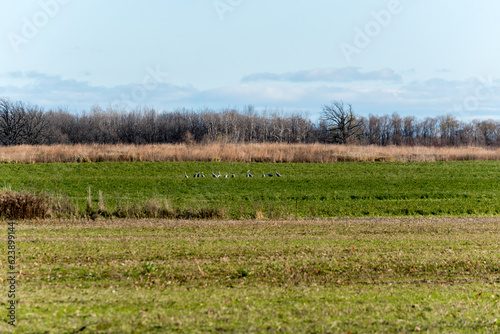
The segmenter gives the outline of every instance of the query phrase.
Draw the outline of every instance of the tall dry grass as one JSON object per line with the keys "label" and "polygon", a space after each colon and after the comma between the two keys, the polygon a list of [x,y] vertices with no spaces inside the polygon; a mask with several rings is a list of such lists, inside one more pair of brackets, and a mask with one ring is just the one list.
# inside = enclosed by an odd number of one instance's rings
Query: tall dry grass
{"label": "tall dry grass", "polygon": [[86,211],[79,211],[77,205],[69,201],[67,197],[45,194],[44,193],[36,194],[25,192],[20,193],[5,189],[0,191],[0,220],[10,219],[23,220],[50,218],[89,218],[94,219],[102,217],[107,218],[153,218],[176,219],[222,219],[226,218],[224,209],[207,207],[182,209],[178,208],[170,208],[168,203],[153,199],[149,199],[141,203],[135,203],[126,205],[120,204],[113,208],[106,208],[102,199],[102,194],[99,195],[99,206],[96,211],[92,206],[88,206]]}
{"label": "tall dry grass", "polygon": [[196,145],[177,144],[145,145],[101,145],[97,144],[79,145],[30,146],[26,145],[5,147],[0,147],[0,162],[36,163],[65,162],[142,161],[215,161],[238,162],[321,162],[319,163],[350,161],[400,161],[404,162],[419,161],[493,160],[500,160],[500,148],[466,147],[436,147],[374,146],[339,145],[319,144],[282,144],[267,143],[263,144],[218,144]]}
{"label": "tall dry grass", "polygon": [[28,193],[19,193],[1,190],[0,193],[0,218],[15,219],[24,219],[43,218],[51,214],[47,196]]}

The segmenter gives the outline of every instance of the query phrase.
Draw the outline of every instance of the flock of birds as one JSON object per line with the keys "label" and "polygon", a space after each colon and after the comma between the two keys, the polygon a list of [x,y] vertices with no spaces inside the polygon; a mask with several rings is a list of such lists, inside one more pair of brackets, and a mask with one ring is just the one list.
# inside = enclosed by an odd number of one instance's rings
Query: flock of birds
{"label": "flock of birds", "polygon": [[[205,176],[203,172],[197,171],[193,176],[193,178],[205,178]],[[282,177],[282,175],[275,170],[275,175],[270,172],[267,173],[267,177],[272,177],[276,176],[277,177]],[[223,177],[220,172],[220,170],[218,174],[215,174],[212,169],[212,177],[215,178],[219,178]],[[250,170],[248,170],[246,176],[247,177],[253,177],[253,176],[250,172]],[[231,178],[235,178],[237,176],[233,173],[232,172]],[[189,178],[189,177],[185,171],[184,177],[185,175],[185,178]],[[229,176],[227,172],[224,177],[225,178],[229,178]],[[266,173],[265,172],[263,172],[262,177],[266,177]]]}

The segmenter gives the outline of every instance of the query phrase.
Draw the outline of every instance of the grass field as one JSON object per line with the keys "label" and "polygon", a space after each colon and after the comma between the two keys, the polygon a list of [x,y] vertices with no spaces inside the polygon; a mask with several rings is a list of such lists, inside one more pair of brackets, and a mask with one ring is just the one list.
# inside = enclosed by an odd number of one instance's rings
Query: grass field
{"label": "grass field", "polygon": [[[491,333],[500,331],[498,319],[500,312],[500,242],[500,219],[490,218],[395,218],[343,219],[292,222],[272,221],[228,221],[104,220],[98,221],[76,220],[17,222],[19,277],[18,333],[95,333],[236,332],[301,333],[432,332]],[[0,322],[0,332],[11,332],[5,322]],[[6,263],[1,261],[2,273],[7,272]],[[2,243],[2,251],[6,253],[6,243]]]}
{"label": "grass field", "polygon": [[[85,215],[90,187],[94,211],[101,205],[110,216],[117,212],[117,208],[135,206],[140,207],[155,206],[158,210],[150,212],[135,210],[137,217],[162,217],[160,208],[176,208],[180,210],[196,210],[209,209],[217,212],[216,217],[227,219],[307,219],[319,217],[405,216],[488,216],[500,214],[500,161],[466,161],[462,162],[414,162],[410,163],[394,162],[379,162],[321,164],[317,163],[299,164],[200,162],[127,162],[89,163],[10,164],[0,165],[0,183],[7,189],[18,191],[46,192],[58,200],[64,199],[79,209],[79,216]],[[211,171],[237,174],[235,179],[215,179],[210,177]],[[261,178],[263,172],[273,171],[277,169],[284,177]],[[208,177],[194,179],[192,175],[201,170]],[[254,173],[254,178],[245,178],[248,168]],[[185,170],[191,178],[183,178]],[[99,191],[102,199],[99,205]]]}
{"label": "grass field", "polygon": [[[73,209],[64,213],[72,219],[41,219],[17,222],[18,278],[18,333],[143,333],[260,332],[279,333],[452,332],[499,332],[500,285],[500,161],[457,161],[443,162],[246,163],[242,162],[113,162],[89,163],[0,164],[0,180],[4,189],[22,192],[47,194],[52,202],[65,203]],[[216,212],[209,220],[147,220],[140,217],[162,216],[173,211],[182,213]],[[6,302],[3,298],[0,332],[12,332],[6,321]],[[211,170],[237,174],[237,178],[211,178]],[[261,178],[262,172],[279,170],[283,177]],[[7,263],[2,261],[0,279],[6,283]],[[137,219],[96,219],[100,217],[125,216]],[[204,171],[206,178],[192,178],[196,171]],[[7,255],[7,242],[2,242],[2,251]],[[250,168],[254,178],[244,177]],[[89,189],[92,209],[88,209]]]}

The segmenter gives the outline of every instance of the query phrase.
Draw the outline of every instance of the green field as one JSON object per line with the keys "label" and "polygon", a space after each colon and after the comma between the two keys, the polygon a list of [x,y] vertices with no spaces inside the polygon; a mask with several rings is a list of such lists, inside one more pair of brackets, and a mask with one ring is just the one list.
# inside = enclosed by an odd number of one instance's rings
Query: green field
{"label": "green field", "polygon": [[[18,333],[222,333],[266,333],[467,332],[499,333],[500,297],[500,162],[366,163],[299,164],[164,162],[160,163],[130,162],[124,163],[0,164],[0,178],[4,189],[20,192],[45,193],[54,201],[67,201],[79,208],[64,219],[39,219],[15,223],[18,256],[17,299]],[[220,216],[207,220],[126,219],[97,219],[99,215],[111,217],[123,207],[149,207],[153,202],[180,212],[215,212]],[[0,333],[14,331],[7,324],[6,297],[1,298]],[[212,170],[237,174],[237,178],[209,178]],[[261,178],[262,172],[279,170],[283,177]],[[2,260],[0,278],[6,283],[7,263]],[[205,172],[206,178],[193,179],[191,175],[200,170]],[[89,186],[92,194],[92,211],[87,209]],[[7,257],[7,242],[3,242],[1,249]],[[142,208],[128,212],[141,216]],[[244,177],[249,168],[255,178]],[[105,212],[96,213],[98,206],[105,206]],[[185,170],[191,178],[184,178]]]}
{"label": "green field", "polygon": [[[17,191],[45,192],[68,200],[84,212],[87,205],[88,189],[91,189],[94,207],[97,207],[98,194],[101,190],[104,207],[112,213],[119,206],[141,205],[148,201],[154,200],[166,206],[182,210],[209,208],[219,210],[221,219],[251,219],[255,218],[278,219],[306,219],[320,217],[408,216],[488,216],[500,214],[500,161],[482,162],[376,163],[296,164],[169,162],[150,163],[146,162],[42,164],[0,164],[0,181],[5,188]],[[212,171],[238,175],[235,179],[215,179],[209,176]],[[284,177],[261,178],[263,171],[267,172],[275,169],[279,171]],[[193,178],[193,173],[203,170],[207,178]],[[248,168],[254,174],[254,178],[244,177]],[[184,178],[185,170],[191,178]]]}
{"label": "green field", "polygon": [[[86,220],[30,222],[17,223],[19,277],[18,333],[77,333],[80,328],[82,333],[222,333],[305,333],[430,332],[491,333],[500,331],[500,244],[498,240],[500,221],[496,218],[372,218],[368,219],[338,219],[331,221],[275,222],[241,222],[141,220],[90,221]],[[0,322],[0,332],[12,332],[7,323]],[[6,305],[2,298],[3,320]],[[2,260],[2,273],[8,270]],[[5,254],[6,243],[1,244]]]}

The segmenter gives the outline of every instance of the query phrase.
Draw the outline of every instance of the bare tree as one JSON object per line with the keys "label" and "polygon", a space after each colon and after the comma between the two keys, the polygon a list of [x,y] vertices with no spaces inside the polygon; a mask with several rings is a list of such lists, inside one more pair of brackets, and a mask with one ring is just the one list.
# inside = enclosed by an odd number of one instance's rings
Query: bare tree
{"label": "bare tree", "polygon": [[342,101],[332,101],[331,105],[324,105],[321,119],[326,122],[327,128],[333,141],[344,145],[351,138],[360,135],[364,128],[364,123],[355,116],[352,109],[352,105],[348,104],[346,107]]}
{"label": "bare tree", "polygon": [[415,141],[415,137],[417,132],[415,124],[416,124],[416,118],[413,116],[406,116],[403,121],[403,131],[404,145],[414,145]]}
{"label": "bare tree", "polygon": [[21,144],[23,140],[25,124],[24,121],[25,116],[25,112],[22,103],[18,102],[14,103],[8,100],[4,99],[0,99],[0,140],[3,145],[14,145]]}
{"label": "bare tree", "polygon": [[403,122],[401,117],[397,113],[393,113],[390,118],[390,122],[392,142],[395,145],[400,145],[402,144],[403,132]]}
{"label": "bare tree", "polygon": [[386,145],[403,145],[454,146],[459,145],[500,146],[500,122],[492,120],[459,121],[452,115],[448,115],[418,119],[413,116],[402,117],[396,113],[382,116],[371,115],[367,118],[354,114],[351,105],[346,105],[341,101],[334,101],[329,105],[325,105],[320,120],[314,124],[306,114],[264,110],[258,113],[251,105],[242,111],[232,109],[195,111],[184,109],[178,109],[174,111],[160,111],[150,108],[138,108],[130,112],[108,108],[104,110],[97,106],[86,112],[75,114],[63,109],[45,111],[40,107],[26,103],[0,98],[0,145],[102,143],[110,144],[121,143],[146,144],[150,143],[213,142],[236,143],[253,142],[257,143],[272,142],[300,143],[323,142],[350,143]]}
{"label": "bare tree", "polygon": [[368,144],[382,145],[382,135],[381,122],[380,117],[375,116],[373,115],[369,115],[368,122],[366,129],[365,128],[367,139],[368,137]]}
{"label": "bare tree", "polygon": [[23,142],[27,144],[33,145],[42,144],[46,143],[48,139],[50,131],[50,126],[47,115],[40,107],[36,106],[31,106],[27,105],[25,109],[24,120],[24,127]]}
{"label": "bare tree", "polygon": [[41,108],[20,102],[12,102],[6,99],[0,99],[0,142],[4,145],[35,144],[40,144],[44,142],[49,131],[49,124],[46,115]]}

